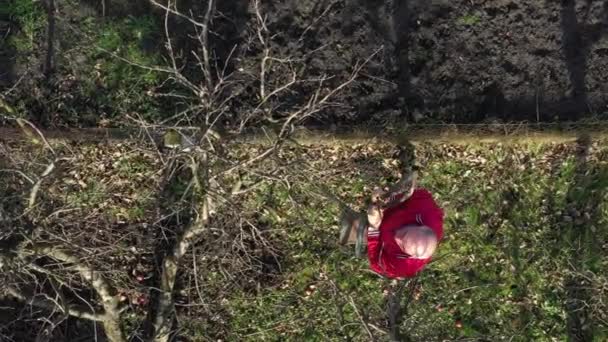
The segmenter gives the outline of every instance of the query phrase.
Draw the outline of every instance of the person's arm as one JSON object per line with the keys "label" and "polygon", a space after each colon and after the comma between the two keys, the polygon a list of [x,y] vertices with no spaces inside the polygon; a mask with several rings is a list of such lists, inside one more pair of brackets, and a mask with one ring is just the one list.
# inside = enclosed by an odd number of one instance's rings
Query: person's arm
{"label": "person's arm", "polygon": [[417,173],[414,169],[414,171],[402,175],[402,178],[394,185],[388,189],[388,191],[382,194],[381,199],[384,203],[384,208],[390,208],[399,204],[405,201],[410,198],[413,194],[416,188],[417,180]]}
{"label": "person's arm", "polygon": [[442,209],[437,204],[433,198],[432,194],[427,189],[418,189],[415,194],[416,198],[416,202],[417,222],[418,224],[427,226],[432,229],[436,236],[439,242],[443,237],[443,228],[444,214]]}
{"label": "person's arm", "polygon": [[379,264],[380,258],[381,243],[380,238],[380,231],[376,229],[368,229],[367,236],[367,246],[369,263],[371,269],[378,273],[383,273],[381,268]]}
{"label": "person's arm", "polygon": [[367,243],[368,257],[371,269],[377,273],[382,274],[383,270],[380,265],[380,255],[382,247],[382,243],[380,237],[380,233],[379,226],[381,225],[382,217],[382,212],[376,205],[371,205],[368,210],[368,220],[369,226],[367,232]]}

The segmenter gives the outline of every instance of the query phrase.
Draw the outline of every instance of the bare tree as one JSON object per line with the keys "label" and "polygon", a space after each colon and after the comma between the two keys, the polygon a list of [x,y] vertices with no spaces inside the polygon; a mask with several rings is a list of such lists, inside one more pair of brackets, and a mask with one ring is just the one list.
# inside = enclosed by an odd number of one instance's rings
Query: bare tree
{"label": "bare tree", "polygon": [[[219,61],[210,40],[211,27],[218,16],[215,0],[208,0],[200,16],[180,9],[175,1],[160,2],[149,0],[156,8],[163,11],[167,66],[140,65],[118,56],[124,62],[167,75],[167,92],[156,94],[173,100],[184,109],[172,118],[153,124],[132,118],[145,134],[152,130],[178,133],[178,142],[170,152],[156,151],[164,166],[162,184],[168,185],[177,174],[185,174],[191,177],[183,197],[189,218],[176,227],[159,227],[162,238],[155,285],[149,287],[151,301],[147,309],[147,325],[152,327],[148,337],[154,341],[169,341],[176,330],[175,285],[193,245],[205,246],[205,237],[217,230],[226,230],[225,221],[231,219],[237,229],[231,233],[237,238],[246,232],[262,244],[269,245],[252,222],[238,215],[240,199],[263,183],[281,180],[279,175],[280,163],[274,161],[297,125],[332,106],[337,95],[354,81],[369,59],[355,64],[349,77],[340,79],[325,75],[310,74],[305,60],[283,55],[272,41],[274,36],[267,24],[262,3],[258,0],[251,1],[249,9],[253,19],[249,31],[251,39],[233,49],[250,49],[261,51],[257,60],[233,58],[232,52],[225,61]],[[21,222],[29,228],[19,230],[16,246],[0,251],[0,267],[8,276],[5,294],[46,311],[61,313],[61,317],[71,316],[100,323],[110,341],[124,341],[128,339],[122,326],[124,313],[128,308],[121,298],[120,289],[128,287],[120,277],[115,277],[92,255],[113,255],[110,259],[119,257],[122,253],[112,241],[120,241],[120,236],[112,236],[105,245],[92,245],[83,229],[67,233],[52,226],[48,218],[71,209],[63,207],[41,212],[37,206],[40,192],[49,178],[62,172],[60,164],[70,156],[59,156],[36,127],[28,122],[16,120],[23,130],[36,139],[49,155],[49,163],[37,177],[28,175],[26,170],[12,169],[13,176],[25,178],[31,185]],[[229,153],[241,135],[253,127],[266,127],[267,141],[258,151],[241,157]],[[191,25],[196,48],[186,49],[176,46],[172,28],[176,19]],[[200,127],[194,131],[180,128],[185,123],[189,126],[196,124]],[[231,248],[246,250],[247,245],[235,243]],[[307,95],[286,101],[286,97],[303,93]],[[246,254],[236,264],[249,263]],[[193,272],[202,272],[196,266],[196,257],[193,261]],[[43,285],[28,287],[31,280]]]}
{"label": "bare tree", "polygon": [[[173,310],[172,296],[180,261],[195,239],[207,229],[209,221],[222,205],[233,202],[234,198],[247,192],[240,184],[223,183],[221,179],[240,173],[247,173],[252,187],[266,180],[260,173],[259,165],[274,154],[294,130],[294,126],[329,106],[330,99],[354,80],[364,64],[359,64],[354,67],[351,77],[331,87],[325,85],[332,79],[328,76],[312,77],[306,75],[302,63],[287,56],[276,56],[270,45],[271,35],[259,0],[251,1],[251,11],[255,17],[255,34],[257,45],[262,50],[261,59],[256,66],[243,66],[235,65],[231,68],[239,72],[259,75],[255,82],[259,86],[256,101],[250,104],[247,111],[238,116],[238,121],[231,132],[223,136],[218,133],[223,117],[231,108],[229,104],[239,93],[242,88],[232,82],[237,76],[226,72],[230,60],[226,61],[221,69],[213,66],[209,38],[209,29],[215,16],[215,2],[210,0],[201,20],[181,13],[171,0],[166,5],[153,0],[153,4],[165,11],[165,30],[170,67],[164,70],[174,81],[184,87],[197,101],[189,108],[191,112],[203,116],[204,129],[194,143],[195,148],[187,153],[192,171],[194,188],[201,196],[195,212],[196,218],[178,236],[162,263],[160,295],[155,311],[154,328],[155,341],[167,341],[170,335]],[[217,152],[236,134],[243,132],[250,124],[270,121],[278,125],[266,148],[248,159],[236,162],[223,160]],[[178,65],[178,57],[171,37],[169,19],[171,15],[187,20],[194,26],[200,49],[192,52],[202,75],[201,81],[197,83],[182,72],[183,66]],[[313,82],[317,87],[302,104],[287,107],[281,103],[280,97],[299,85]],[[173,93],[167,96],[177,96]]]}

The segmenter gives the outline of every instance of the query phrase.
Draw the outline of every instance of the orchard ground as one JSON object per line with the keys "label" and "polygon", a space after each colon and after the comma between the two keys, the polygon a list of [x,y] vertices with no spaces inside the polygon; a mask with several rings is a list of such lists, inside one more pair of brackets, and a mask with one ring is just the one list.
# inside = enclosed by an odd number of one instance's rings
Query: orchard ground
{"label": "orchard ground", "polygon": [[[422,168],[420,185],[432,191],[445,212],[445,237],[434,260],[416,280],[400,328],[404,338],[414,341],[458,340],[553,341],[565,340],[600,341],[608,339],[608,262],[608,146],[604,140],[581,140],[577,142],[520,142],[417,144],[417,158]],[[396,286],[369,271],[366,259],[355,259],[352,248],[337,246],[339,208],[316,194],[319,183],[331,189],[336,196],[360,209],[374,186],[394,182],[397,176],[390,144],[374,139],[357,141],[299,145],[290,143],[278,154],[283,166],[275,182],[270,178],[241,200],[251,210],[241,216],[253,226],[261,239],[229,239],[221,223],[201,238],[183,263],[175,302],[181,329],[177,334],[190,341],[225,340],[356,340],[388,340],[387,293]],[[61,205],[62,213],[45,218],[45,225],[56,239],[68,238],[83,251],[106,251],[84,261],[99,268],[116,283],[125,297],[124,328],[136,327],[144,318],[150,276],[153,272],[157,222],[170,199],[179,199],[188,184],[175,183],[168,192],[158,192],[162,164],[153,148],[132,143],[108,144],[72,144],[54,141],[56,150],[72,158],[45,187],[40,207]],[[4,299],[1,333],[15,340],[25,340],[32,331],[26,307]],[[6,163],[24,160],[20,169],[35,174],[44,168],[45,152],[27,144],[1,143],[3,153],[13,156]],[[18,189],[28,185],[17,175],[6,172],[0,180],[0,197],[6,214],[23,200]],[[92,324],[71,318],[66,325],[81,337],[91,333]],[[231,155],[246,156],[260,149],[259,145],[242,143],[230,150]],[[220,212],[216,215],[239,217],[240,213]],[[71,233],[68,227],[83,227],[79,234]]]}

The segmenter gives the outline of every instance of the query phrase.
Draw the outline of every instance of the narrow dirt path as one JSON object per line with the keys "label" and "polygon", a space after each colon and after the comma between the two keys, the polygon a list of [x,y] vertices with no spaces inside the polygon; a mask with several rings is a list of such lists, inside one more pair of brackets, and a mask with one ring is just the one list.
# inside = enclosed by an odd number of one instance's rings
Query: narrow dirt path
{"label": "narrow dirt path", "polygon": [[[608,122],[590,122],[586,123],[509,124],[472,124],[450,125],[436,124],[395,126],[386,128],[382,127],[364,127],[298,128],[293,135],[294,139],[303,144],[331,144],[343,142],[367,141],[373,139],[392,141],[404,139],[414,142],[452,143],[463,144],[487,142],[485,143],[560,142],[576,141],[579,137],[587,135],[595,139],[608,138]],[[129,129],[121,128],[73,128],[56,130],[40,130],[48,140],[60,140],[84,142],[114,142],[128,140],[151,139],[158,143],[162,141],[163,131],[159,130]],[[23,141],[27,137],[17,128],[0,127],[0,141],[14,142]],[[234,137],[236,139],[249,142],[264,142],[272,132],[260,129],[256,131],[250,131]],[[193,136],[199,129],[191,127],[176,128],[187,136]]]}

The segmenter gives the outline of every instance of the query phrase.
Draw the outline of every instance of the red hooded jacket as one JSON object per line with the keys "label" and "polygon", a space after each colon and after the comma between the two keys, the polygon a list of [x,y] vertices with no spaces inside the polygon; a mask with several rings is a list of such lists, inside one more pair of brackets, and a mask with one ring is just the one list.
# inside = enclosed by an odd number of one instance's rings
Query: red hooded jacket
{"label": "red hooded jacket", "polygon": [[426,264],[430,262],[431,258],[423,259],[412,258],[402,252],[395,240],[395,232],[406,225],[416,224],[425,225],[432,229],[437,236],[439,242],[443,236],[443,212],[434,201],[430,192],[424,189],[416,189],[410,198],[394,207],[388,209],[384,212],[382,221],[378,230],[368,230],[368,256],[371,269],[381,275],[391,278],[413,277],[424,268]]}

